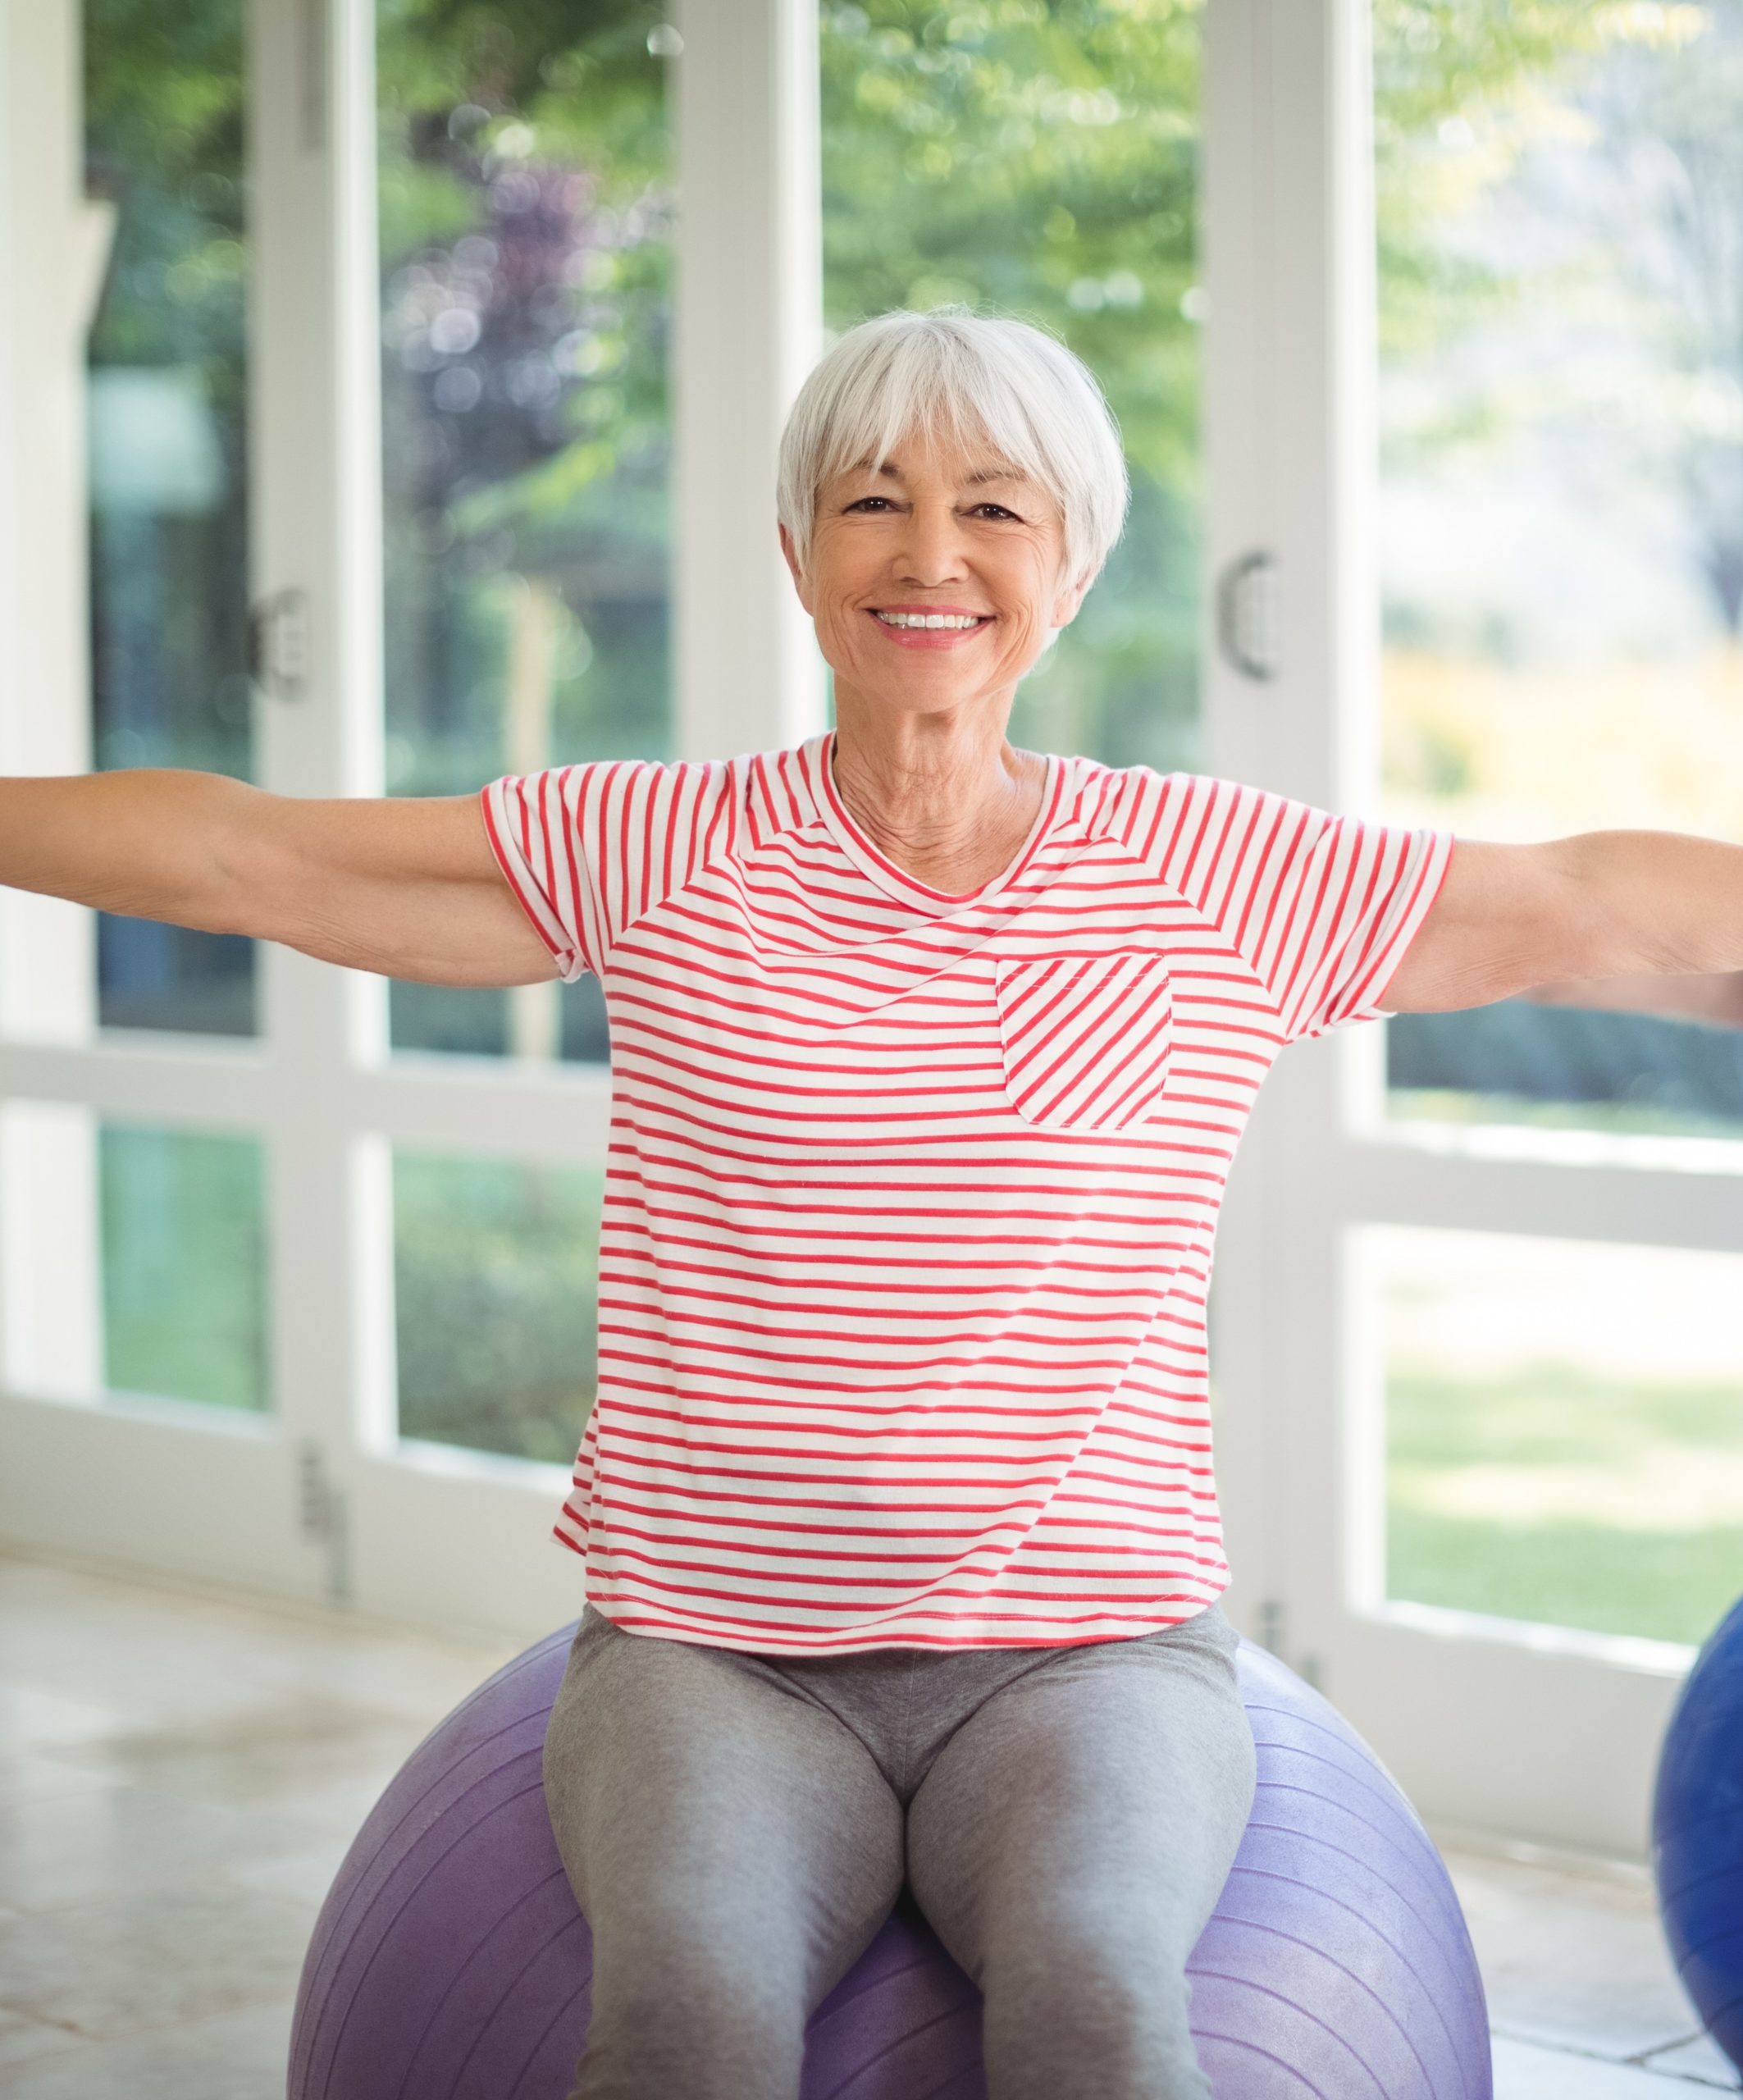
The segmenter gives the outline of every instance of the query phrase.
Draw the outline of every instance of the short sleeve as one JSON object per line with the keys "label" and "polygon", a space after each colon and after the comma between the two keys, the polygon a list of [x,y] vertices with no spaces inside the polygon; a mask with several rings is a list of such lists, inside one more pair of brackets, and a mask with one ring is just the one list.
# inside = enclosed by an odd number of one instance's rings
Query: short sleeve
{"label": "short sleeve", "polygon": [[1451,833],[1333,814],[1266,791],[1203,776],[1166,775],[1155,836],[1165,877],[1221,929],[1257,975],[1276,1007],[1286,1040],[1316,1035],[1346,1023],[1380,1017],[1380,999],[1443,886],[1454,841]]}
{"label": "short sleeve", "polygon": [[622,760],[576,765],[497,779],[481,791],[485,824],[499,866],[567,982],[601,971],[612,947],[636,920],[691,875],[716,840],[730,842],[732,830],[731,770],[725,765]]}
{"label": "short sleeve", "polygon": [[481,800],[487,834],[500,866],[528,919],[554,958],[564,981],[572,982],[599,966],[598,916],[590,868],[585,864],[577,820],[580,798],[573,792],[576,768],[497,779],[482,791]]}

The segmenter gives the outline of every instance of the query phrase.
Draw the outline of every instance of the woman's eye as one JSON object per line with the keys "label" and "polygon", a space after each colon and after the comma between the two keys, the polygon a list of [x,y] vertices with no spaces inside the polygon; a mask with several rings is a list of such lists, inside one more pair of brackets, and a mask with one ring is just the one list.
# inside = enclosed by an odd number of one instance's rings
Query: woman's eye
{"label": "woman's eye", "polygon": [[[891,500],[881,495],[872,495],[850,501],[844,508],[845,513],[862,512],[879,513],[890,511],[892,508]],[[1020,522],[1015,514],[1004,506],[990,501],[972,506],[970,515],[989,514],[997,519]]]}

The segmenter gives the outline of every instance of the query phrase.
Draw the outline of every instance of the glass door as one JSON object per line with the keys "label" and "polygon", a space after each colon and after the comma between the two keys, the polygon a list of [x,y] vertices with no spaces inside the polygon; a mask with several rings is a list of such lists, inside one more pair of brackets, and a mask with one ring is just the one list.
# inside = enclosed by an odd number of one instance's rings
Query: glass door
{"label": "glass door", "polygon": [[[1502,839],[1648,825],[1736,838],[1743,825],[1743,371],[1733,329],[1714,303],[1729,240],[1743,229],[1735,133],[1743,101],[1743,9],[1565,11],[1525,40],[1457,17],[1431,44],[1407,12],[1377,12],[1375,74],[1380,244],[1383,798],[1389,813]],[[1503,1241],[1378,1249],[1388,1429],[1388,1596],[1614,1635],[1698,1643],[1743,1586],[1743,1263],[1694,1248]],[[1549,1133],[1622,1163],[1652,1155],[1645,1139],[1713,1141],[1662,1156],[1735,1174],[1743,1145],[1743,978],[1576,987],[1454,1016],[1399,1017],[1388,1029],[1384,1128],[1421,1144],[1454,1129]],[[1443,1394],[1422,1381],[1411,1307],[1449,1331],[1431,1352],[1450,1376]]]}
{"label": "glass door", "polygon": [[[244,0],[85,0],[84,8],[10,9],[6,183],[12,401],[30,405],[11,426],[4,500],[14,550],[3,737],[9,773],[160,765],[262,778],[249,658],[252,521],[261,500],[249,433],[257,387],[250,322],[271,258],[253,211],[258,147],[250,107],[250,26]],[[0,1492],[12,1536],[309,1594],[322,1587],[324,1561],[299,1521],[294,1418],[274,1360],[267,1064],[253,945],[11,893],[0,908],[0,1381],[8,1459]]]}
{"label": "glass door", "polygon": [[[1715,299],[1737,226],[1736,116],[1743,103],[1743,12],[1733,7],[1447,9],[1399,0],[1334,0],[1300,10],[1236,9],[1248,73],[1289,112],[1243,201],[1321,272],[1321,291],[1283,268],[1270,295],[1307,358],[1256,385],[1321,419],[1327,444],[1248,486],[1280,544],[1282,677],[1266,692],[1224,664],[1218,718],[1230,760],[1307,797],[1499,840],[1631,826],[1740,835],[1739,564],[1732,542],[1743,431],[1735,336]],[[1406,1017],[1291,1051],[1273,1080],[1238,1179],[1219,1316],[1242,1517],[1258,1567],[1243,1605],[1373,1738],[1422,1807],[1447,1821],[1640,1854],[1658,1740],[1681,1673],[1743,1578],[1743,1003],[1736,979],[1570,986],[1463,1013]]]}

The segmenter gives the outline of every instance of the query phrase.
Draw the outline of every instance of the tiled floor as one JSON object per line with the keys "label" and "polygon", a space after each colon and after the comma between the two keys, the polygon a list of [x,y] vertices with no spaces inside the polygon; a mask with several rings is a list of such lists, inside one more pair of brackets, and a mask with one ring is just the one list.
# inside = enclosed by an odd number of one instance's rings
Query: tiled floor
{"label": "tiled floor", "polygon": [[1442,1847],[1466,1912],[1484,1974],[1494,2038],[1498,2100],[1696,2100],[1700,2090],[1741,2090],[1737,2073],[1699,2028],[1668,1959],[1656,1919],[1649,1877],[1642,1868],[1490,1854],[1442,1838]]}
{"label": "tiled floor", "polygon": [[[321,1897],[359,1820],[413,1744],[506,1654],[0,1556],[0,2092],[26,2100],[281,2100],[290,2006],[301,1957]],[[1676,2100],[1740,2084],[1715,2048],[1700,2039],[1662,1951],[1645,1874],[1626,1869],[1501,1857],[1466,1844],[1445,1847],[1485,1970],[1494,2020],[1499,2100]]]}

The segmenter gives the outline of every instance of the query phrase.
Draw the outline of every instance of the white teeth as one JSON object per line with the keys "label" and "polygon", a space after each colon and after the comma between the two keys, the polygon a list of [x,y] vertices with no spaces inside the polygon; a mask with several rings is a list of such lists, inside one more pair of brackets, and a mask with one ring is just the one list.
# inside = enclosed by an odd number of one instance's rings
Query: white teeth
{"label": "white teeth", "polygon": [[874,614],[882,623],[896,628],[962,630],[979,626],[982,616],[936,614],[916,614],[878,611]]}

